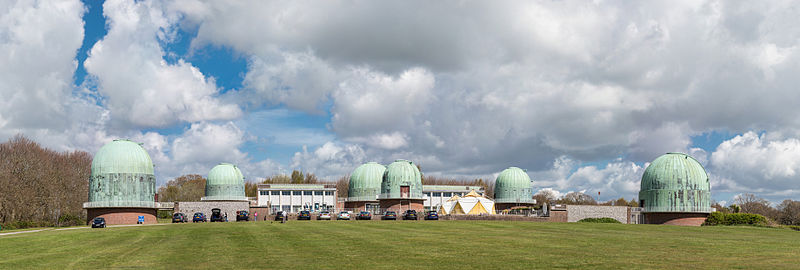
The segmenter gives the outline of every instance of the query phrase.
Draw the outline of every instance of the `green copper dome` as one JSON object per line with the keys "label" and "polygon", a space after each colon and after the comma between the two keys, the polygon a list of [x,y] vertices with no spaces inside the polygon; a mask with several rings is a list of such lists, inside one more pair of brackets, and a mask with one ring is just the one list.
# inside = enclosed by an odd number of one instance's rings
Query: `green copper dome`
{"label": "green copper dome", "polygon": [[711,212],[710,203],[710,187],[708,175],[700,163],[691,156],[681,153],[668,153],[655,159],[646,169],[642,177],[639,199],[644,212],[695,212],[704,213]]}
{"label": "green copper dome", "polygon": [[139,144],[129,140],[115,140],[100,148],[93,158],[92,165],[92,171],[89,181],[89,202],[87,206],[91,208],[100,207],[154,207],[155,185],[154,166],[150,157],[144,148]]}
{"label": "green copper dome", "polygon": [[381,185],[384,173],[386,171],[386,167],[375,162],[369,162],[358,167],[352,172],[349,180],[348,199],[350,201],[375,201],[381,192]]}
{"label": "green copper dome", "polygon": [[498,176],[495,183],[494,198],[496,203],[533,203],[532,195],[533,196],[530,177],[525,171],[517,167],[510,167],[502,171]]}
{"label": "green copper dome", "polygon": [[243,175],[237,166],[227,163],[221,163],[209,171],[206,184],[205,195],[201,200],[247,200],[244,189],[244,179]]}
{"label": "green copper dome", "polygon": [[[421,174],[419,170],[413,162],[400,159],[388,165],[383,177],[381,185],[381,193],[380,198],[385,199],[397,199],[401,198],[406,199],[422,199],[422,187]],[[407,186],[408,193],[403,192]]]}

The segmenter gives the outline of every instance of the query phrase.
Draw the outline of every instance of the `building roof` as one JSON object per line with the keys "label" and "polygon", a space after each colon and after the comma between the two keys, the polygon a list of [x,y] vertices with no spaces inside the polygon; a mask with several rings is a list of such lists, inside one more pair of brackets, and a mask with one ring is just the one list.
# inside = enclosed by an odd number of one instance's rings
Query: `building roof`
{"label": "building roof", "polygon": [[667,153],[657,158],[646,168],[641,180],[639,197],[640,201],[644,201],[644,212],[710,212],[710,185],[708,176],[702,165],[695,158],[683,153]]}
{"label": "building roof", "polygon": [[533,203],[532,195],[533,195],[531,184],[531,180],[527,172],[517,167],[510,167],[502,171],[498,176],[495,182],[494,200],[498,203]]}
{"label": "building roof", "polygon": [[422,191],[421,174],[418,168],[413,162],[406,160],[399,159],[388,165],[383,177],[381,188],[381,193],[380,198],[386,199],[401,198],[401,186],[409,186],[409,193],[407,198],[416,199],[422,199]]}
{"label": "building roof", "polygon": [[381,185],[384,173],[386,171],[386,167],[375,162],[368,162],[357,167],[350,175],[348,191],[348,201],[372,201],[376,200],[381,191]]}
{"label": "building roof", "polygon": [[211,169],[208,174],[205,191],[205,196],[201,200],[246,200],[244,188],[244,177],[241,171],[236,165],[228,163],[221,163]]}
{"label": "building roof", "polygon": [[92,174],[127,173],[154,174],[154,165],[147,151],[138,143],[125,139],[118,139],[106,144],[98,150],[93,159],[92,164]]}

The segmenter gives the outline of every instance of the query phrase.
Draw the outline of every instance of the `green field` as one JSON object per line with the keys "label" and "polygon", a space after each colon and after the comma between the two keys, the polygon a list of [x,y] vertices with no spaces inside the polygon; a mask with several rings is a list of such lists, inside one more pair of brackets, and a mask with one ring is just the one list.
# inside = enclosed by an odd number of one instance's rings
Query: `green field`
{"label": "green field", "polygon": [[544,223],[489,221],[291,221],[286,224],[264,222],[234,223],[186,224],[49,231],[0,236],[0,269],[38,268],[193,268],[285,268],[308,269],[331,268],[384,269],[507,269],[540,268],[709,268],[781,269],[800,268],[800,232],[783,229],[747,227],[678,227],[674,226],[571,223]]}

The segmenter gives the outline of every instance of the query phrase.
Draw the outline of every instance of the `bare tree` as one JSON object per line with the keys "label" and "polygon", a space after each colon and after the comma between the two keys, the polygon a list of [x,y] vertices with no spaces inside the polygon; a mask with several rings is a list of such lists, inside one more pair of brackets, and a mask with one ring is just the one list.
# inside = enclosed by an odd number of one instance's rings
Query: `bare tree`
{"label": "bare tree", "polygon": [[745,193],[738,196],[734,199],[734,203],[740,207],[742,213],[748,213],[759,214],[772,219],[777,220],[779,215],[777,210],[771,206],[770,202],[753,194],[749,193]]}
{"label": "bare tree", "polygon": [[197,174],[189,174],[181,176],[169,181],[158,189],[158,200],[164,202],[184,202],[199,201],[205,194],[206,179],[202,176]]}
{"label": "bare tree", "polygon": [[780,210],[779,223],[786,225],[800,225],[800,201],[795,201],[786,199],[778,207],[779,212]]}
{"label": "bare tree", "polygon": [[586,205],[596,205],[597,203],[593,197],[587,194],[579,192],[570,192],[560,199],[555,202],[561,204]]}

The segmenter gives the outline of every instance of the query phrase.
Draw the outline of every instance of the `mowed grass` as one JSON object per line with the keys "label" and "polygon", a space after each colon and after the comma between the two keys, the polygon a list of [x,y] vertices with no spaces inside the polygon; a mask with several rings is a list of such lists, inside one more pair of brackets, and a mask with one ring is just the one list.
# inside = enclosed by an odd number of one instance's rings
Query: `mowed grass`
{"label": "mowed grass", "polygon": [[291,221],[285,224],[267,222],[186,224],[49,231],[0,236],[0,269],[53,268],[63,269],[80,268],[177,268],[338,269],[345,268],[368,269],[488,269],[565,268],[642,268],[777,269],[800,268],[800,232],[782,229],[746,227],[679,227],[673,226],[575,223],[546,223],[486,221]]}

